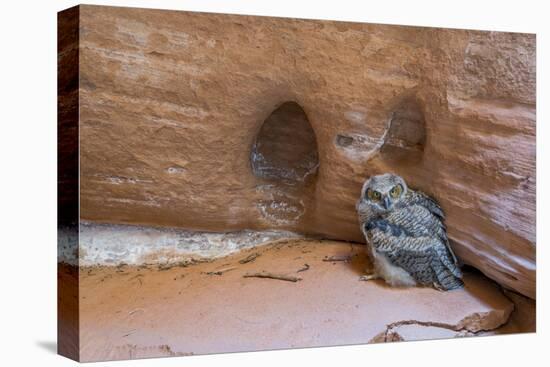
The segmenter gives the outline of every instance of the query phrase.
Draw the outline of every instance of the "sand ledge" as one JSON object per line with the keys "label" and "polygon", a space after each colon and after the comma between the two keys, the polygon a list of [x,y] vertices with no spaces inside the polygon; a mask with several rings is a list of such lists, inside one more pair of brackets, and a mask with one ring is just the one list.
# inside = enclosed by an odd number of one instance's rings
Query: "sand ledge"
{"label": "sand ledge", "polygon": [[[354,344],[401,340],[414,340],[468,336],[496,330],[508,321],[514,306],[495,283],[478,274],[465,274],[466,289],[449,292],[441,292],[428,288],[394,289],[379,281],[363,282],[358,279],[368,265],[363,245],[342,242],[294,239],[280,241],[258,248],[247,249],[232,255],[206,262],[165,267],[161,265],[82,267],[80,273],[80,331],[81,361],[151,357]],[[301,278],[296,282],[266,278],[246,278],[245,274],[265,272]]]}

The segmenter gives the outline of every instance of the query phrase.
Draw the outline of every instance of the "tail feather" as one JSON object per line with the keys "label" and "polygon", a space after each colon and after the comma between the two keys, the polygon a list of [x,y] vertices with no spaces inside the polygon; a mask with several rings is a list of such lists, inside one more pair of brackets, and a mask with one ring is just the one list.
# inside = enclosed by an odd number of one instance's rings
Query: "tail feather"
{"label": "tail feather", "polygon": [[464,286],[462,279],[456,276],[444,266],[440,271],[436,272],[436,277],[438,281],[440,287],[446,290],[451,290],[463,288]]}

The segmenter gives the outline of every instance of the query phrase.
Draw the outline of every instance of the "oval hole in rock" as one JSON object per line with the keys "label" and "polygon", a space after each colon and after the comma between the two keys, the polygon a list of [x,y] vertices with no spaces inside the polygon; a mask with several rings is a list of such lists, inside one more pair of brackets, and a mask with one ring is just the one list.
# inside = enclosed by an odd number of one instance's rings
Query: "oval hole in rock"
{"label": "oval hole in rock", "polygon": [[285,102],[272,112],[263,123],[253,145],[250,158],[252,171],[259,181],[257,188],[259,196],[257,203],[260,214],[269,225],[286,227],[299,230],[304,228],[295,226],[304,222],[311,211],[307,209],[312,205],[319,163],[318,149],[315,134],[306,114],[300,105],[294,102]]}
{"label": "oval hole in rock", "polygon": [[401,103],[393,113],[391,118],[389,131],[383,146],[380,151],[383,158],[396,164],[412,164],[417,163],[422,160],[426,139],[426,132],[424,115],[420,106],[415,99],[407,99]]}
{"label": "oval hole in rock", "polygon": [[285,102],[272,113],[264,122],[253,146],[251,156],[252,169],[255,176],[269,180],[290,183],[305,182],[310,176],[315,174],[319,163],[317,145],[314,132],[303,109],[296,102]]}

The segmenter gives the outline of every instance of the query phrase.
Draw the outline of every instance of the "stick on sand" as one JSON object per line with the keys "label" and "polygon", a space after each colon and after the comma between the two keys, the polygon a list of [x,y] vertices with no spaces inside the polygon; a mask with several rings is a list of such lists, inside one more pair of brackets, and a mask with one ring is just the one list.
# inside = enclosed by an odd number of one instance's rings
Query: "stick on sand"
{"label": "stick on sand", "polygon": [[212,271],[205,273],[208,275],[221,275],[226,272],[236,269],[236,267],[230,267],[228,268],[220,269],[218,270]]}
{"label": "stick on sand", "polygon": [[255,260],[256,258],[260,256],[261,255],[257,253],[253,253],[251,254],[245,258],[239,261],[240,264],[244,264]]}
{"label": "stick on sand", "polygon": [[294,282],[296,282],[302,280],[301,278],[297,277],[278,274],[275,274],[266,272],[263,272],[259,273],[248,273],[242,276],[245,278],[250,278],[254,277],[259,278],[265,278],[279,280]]}
{"label": "stick on sand", "polygon": [[322,260],[322,261],[329,262],[334,262],[339,261],[348,262],[352,259],[351,258],[350,256],[325,256]]}

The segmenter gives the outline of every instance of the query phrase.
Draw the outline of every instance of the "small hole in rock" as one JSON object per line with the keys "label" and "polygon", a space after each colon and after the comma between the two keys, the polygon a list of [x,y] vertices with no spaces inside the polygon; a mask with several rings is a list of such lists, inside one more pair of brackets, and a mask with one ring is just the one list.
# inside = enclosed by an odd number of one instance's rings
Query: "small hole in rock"
{"label": "small hole in rock", "polygon": [[406,164],[416,163],[421,160],[423,155],[426,139],[425,119],[421,107],[415,99],[405,99],[393,113],[391,118],[389,130],[384,144],[381,149],[382,157],[397,164],[401,163]]}
{"label": "small hole in rock", "polygon": [[354,141],[355,140],[351,137],[343,135],[337,135],[336,140],[336,144],[339,146],[344,147],[348,147],[352,145]]}

